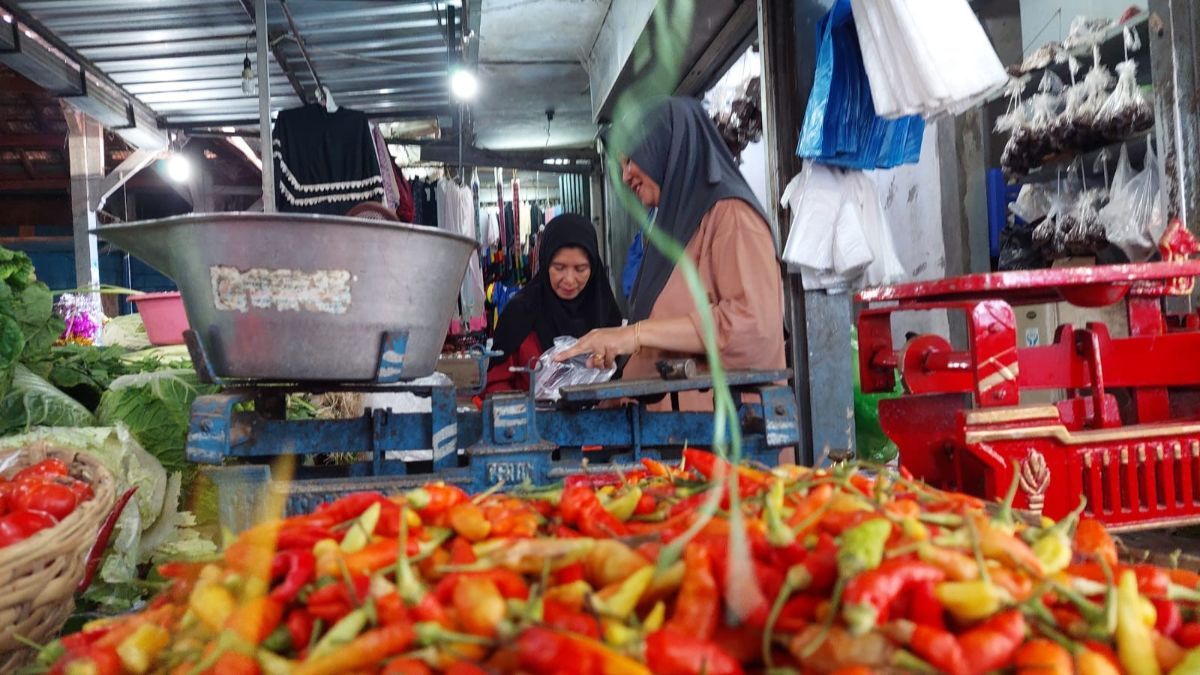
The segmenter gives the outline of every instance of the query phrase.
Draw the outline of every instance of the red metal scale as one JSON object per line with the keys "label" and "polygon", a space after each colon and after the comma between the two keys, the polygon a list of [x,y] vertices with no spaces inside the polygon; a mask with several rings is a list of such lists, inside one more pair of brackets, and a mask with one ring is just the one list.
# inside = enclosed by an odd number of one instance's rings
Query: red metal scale
{"label": "red metal scale", "polygon": [[[882,428],[900,449],[900,464],[933,485],[990,498],[1001,498],[1017,472],[1021,476],[1016,505],[1058,518],[1073,510],[1082,494],[1088,499],[1087,513],[1119,530],[1200,521],[1200,313],[1172,315],[1163,311],[1166,296],[1190,294],[1200,270],[1200,262],[1186,259],[1200,248],[1188,232],[1173,221],[1162,246],[1164,262],[975,275],[865,290],[857,298],[864,306],[858,318],[859,363],[863,392],[891,392],[899,370],[906,395],[879,403]],[[1124,301],[1129,323],[1129,337],[1113,339],[1104,323],[1059,326],[1052,344],[1020,348],[1013,308],[1056,301],[1097,308]],[[891,316],[896,312],[945,310],[965,314],[969,344],[959,349],[938,335],[918,335],[897,349],[892,340]],[[1065,397],[1054,404],[1022,404],[1022,391],[1063,389]]]}

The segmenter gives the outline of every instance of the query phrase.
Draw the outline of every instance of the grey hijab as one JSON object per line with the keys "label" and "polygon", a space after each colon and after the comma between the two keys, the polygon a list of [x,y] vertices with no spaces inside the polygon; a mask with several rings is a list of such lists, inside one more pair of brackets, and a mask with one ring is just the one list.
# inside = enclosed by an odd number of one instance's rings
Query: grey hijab
{"label": "grey hijab", "polygon": [[[763,219],[764,227],[769,227],[767,217],[700,101],[692,98],[673,97],[651,107],[634,128],[644,129],[644,137],[627,155],[661,187],[661,195],[654,226],[670,235],[684,247],[698,231],[703,217],[719,200],[734,198],[746,201]],[[632,295],[630,313],[631,322],[646,319],[673,271],[674,265],[652,245],[647,245]]]}

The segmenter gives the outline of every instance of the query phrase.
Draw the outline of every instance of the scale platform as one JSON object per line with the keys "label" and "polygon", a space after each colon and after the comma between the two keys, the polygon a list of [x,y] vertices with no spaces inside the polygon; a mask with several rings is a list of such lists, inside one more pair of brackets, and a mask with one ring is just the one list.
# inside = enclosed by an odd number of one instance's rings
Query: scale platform
{"label": "scale platform", "polygon": [[[635,467],[642,458],[675,459],[685,446],[709,447],[713,437],[712,412],[650,411],[648,405],[685,391],[711,390],[711,377],[700,375],[685,379],[620,380],[602,384],[563,388],[557,406],[537,402],[526,392],[497,394],[484,399],[481,409],[459,407],[459,391],[451,384],[425,381],[382,383],[272,383],[259,386],[244,382],[230,383],[224,392],[198,398],[193,405],[187,445],[188,460],[205,465],[218,488],[222,524],[236,532],[253,523],[261,498],[271,492],[285,494],[288,513],[305,512],[326,501],[357,490],[399,491],[439,479],[476,493],[498,483],[547,485],[582,471],[585,463],[601,472]],[[745,458],[764,465],[777,465],[781,451],[800,443],[796,400],[790,388],[779,384],[790,379],[790,371],[733,371],[726,374],[737,405]],[[430,401],[428,412],[396,412],[375,408],[354,419],[286,420],[286,394],[326,392],[406,392]],[[336,466],[306,466],[303,457],[351,452],[358,460]],[[297,458],[294,477],[291,481],[272,480],[272,461],[285,455]],[[486,372],[488,354],[477,353],[481,373]]]}

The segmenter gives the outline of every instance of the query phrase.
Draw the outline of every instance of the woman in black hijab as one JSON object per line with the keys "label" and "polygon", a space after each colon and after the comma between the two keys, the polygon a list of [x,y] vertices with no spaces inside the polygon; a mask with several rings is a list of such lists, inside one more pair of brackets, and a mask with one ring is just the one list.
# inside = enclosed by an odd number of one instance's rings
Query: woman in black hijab
{"label": "woman in black hijab", "polygon": [[[622,179],[647,209],[657,208],[653,226],[677,241],[696,265],[708,293],[722,363],[726,369],[780,369],[785,368],[782,310],[782,283],[775,242],[765,214],[717,130],[698,100],[670,97],[626,125],[635,142],[617,150],[622,161]],[[632,355],[623,371],[625,379],[655,377],[655,362],[664,358],[704,355],[705,351],[700,316],[680,270],[648,242],[631,299],[630,326],[592,331],[560,359],[591,353],[594,365],[611,365],[619,356]],[[685,409],[711,409],[712,398],[700,396],[680,404]]]}
{"label": "woman in black hijab", "polygon": [[529,389],[529,377],[524,373],[512,373],[509,369],[514,366],[524,367],[552,346],[555,338],[562,336],[581,337],[593,329],[620,326],[622,318],[599,255],[595,229],[582,215],[567,213],[552,219],[540,235],[538,273],[506,306],[500,316],[494,335],[493,347],[506,355],[494,359],[489,370],[486,393]]}

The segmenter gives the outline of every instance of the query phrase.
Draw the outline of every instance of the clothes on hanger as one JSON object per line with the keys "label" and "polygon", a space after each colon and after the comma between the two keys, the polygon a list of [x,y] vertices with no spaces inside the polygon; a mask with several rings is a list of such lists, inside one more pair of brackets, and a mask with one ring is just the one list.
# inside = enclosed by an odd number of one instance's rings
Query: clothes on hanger
{"label": "clothes on hanger", "polygon": [[403,173],[396,164],[393,157],[392,164],[397,181],[398,195],[398,205],[396,211],[397,216],[402,222],[409,223],[415,223],[415,212],[412,185],[403,174]]}
{"label": "clothes on hanger", "polygon": [[320,104],[309,104],[301,107],[280,111],[275,124],[272,143],[276,177],[277,203],[280,212],[302,212],[332,215],[343,215],[357,204],[366,201],[381,201],[385,192],[375,142],[365,113],[342,107],[331,114]]}
{"label": "clothes on hanger", "polygon": [[430,226],[438,226],[437,182],[429,178],[422,181],[421,188],[424,192],[424,197],[422,215],[422,224]]}
{"label": "clothes on hanger", "polygon": [[370,123],[371,133],[380,172],[383,191],[383,205],[391,211],[395,211],[399,208],[400,195],[394,161],[389,151],[381,130],[378,124]]}
{"label": "clothes on hanger", "polygon": [[[475,227],[473,195],[471,189],[458,184],[455,180],[444,177],[436,183],[437,222],[440,229],[474,238]],[[464,325],[472,332],[486,328],[486,301],[482,270],[478,256],[471,256],[460,290],[460,311],[458,319],[452,323],[451,332],[457,335]]]}

